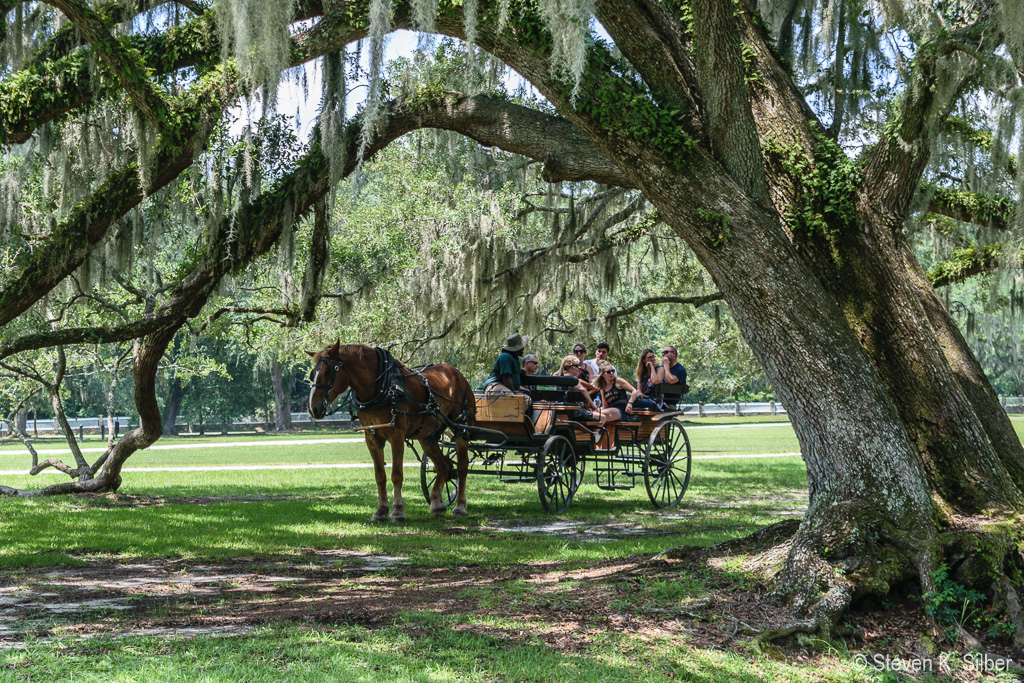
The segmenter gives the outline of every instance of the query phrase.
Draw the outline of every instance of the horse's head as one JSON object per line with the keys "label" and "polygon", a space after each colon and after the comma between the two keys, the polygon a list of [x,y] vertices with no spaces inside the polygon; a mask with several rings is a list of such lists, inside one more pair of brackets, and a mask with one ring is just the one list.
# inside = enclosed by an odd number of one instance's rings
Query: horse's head
{"label": "horse's head", "polygon": [[331,403],[349,387],[349,376],[342,359],[340,352],[340,342],[327,347],[319,352],[307,352],[312,358],[313,368],[310,374],[311,389],[308,404],[308,410],[311,417],[315,419],[321,419],[326,416]]}

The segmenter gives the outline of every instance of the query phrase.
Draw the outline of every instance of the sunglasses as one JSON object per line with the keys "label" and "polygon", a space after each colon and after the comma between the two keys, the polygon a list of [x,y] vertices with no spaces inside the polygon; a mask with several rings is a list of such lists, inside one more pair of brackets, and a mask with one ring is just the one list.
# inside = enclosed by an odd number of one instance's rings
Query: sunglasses
{"label": "sunglasses", "polygon": [[612,370],[607,370],[602,373],[604,374],[610,374],[614,375],[616,371]]}
{"label": "sunglasses", "polygon": [[586,353],[586,350],[584,349],[574,349],[573,353],[575,354]]}

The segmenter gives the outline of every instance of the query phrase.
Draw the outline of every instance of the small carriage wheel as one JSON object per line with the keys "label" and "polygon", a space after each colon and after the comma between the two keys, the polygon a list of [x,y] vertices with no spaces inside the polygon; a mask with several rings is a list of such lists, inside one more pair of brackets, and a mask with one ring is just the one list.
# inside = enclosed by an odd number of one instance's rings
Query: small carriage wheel
{"label": "small carriage wheel", "polygon": [[690,477],[692,456],[687,434],[677,419],[670,419],[659,425],[649,437],[643,468],[645,486],[651,501],[656,508],[674,507],[682,498],[688,486]]}
{"label": "small carriage wheel", "polygon": [[559,514],[568,509],[572,499],[582,480],[582,459],[576,455],[573,445],[565,436],[555,435],[547,439],[537,459],[536,472],[539,496],[543,507],[548,513]]}
{"label": "small carriage wheel", "polygon": [[[448,461],[449,470],[449,477],[442,486],[441,495],[441,501],[446,508],[452,505],[457,497],[458,489],[457,469],[451,455],[455,450],[455,446],[442,443],[440,447],[442,456]],[[420,462],[420,476],[422,491],[428,503],[430,503],[430,494],[437,476],[433,461],[425,453]]]}

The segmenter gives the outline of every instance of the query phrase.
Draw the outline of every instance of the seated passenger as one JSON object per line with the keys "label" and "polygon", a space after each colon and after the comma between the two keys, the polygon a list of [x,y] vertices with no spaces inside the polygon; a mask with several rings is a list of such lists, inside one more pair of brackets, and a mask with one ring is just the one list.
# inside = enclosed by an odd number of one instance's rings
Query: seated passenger
{"label": "seated passenger", "polygon": [[[521,394],[520,387],[520,363],[518,358],[522,356],[526,341],[518,332],[508,337],[495,363],[490,375],[484,383],[485,392],[486,396]],[[527,406],[531,403],[529,396],[527,396]]]}
{"label": "seated passenger", "polygon": [[653,349],[644,349],[640,355],[635,374],[637,381],[638,394],[633,405],[635,410],[656,411],[664,411],[664,397],[659,394],[652,398],[654,386],[665,382],[665,369],[662,365],[655,366],[655,355]]}
{"label": "seated passenger", "polygon": [[581,361],[574,355],[568,355],[562,359],[559,370],[555,372],[555,376],[572,376],[578,378],[579,393],[582,395],[585,407],[589,410],[596,412],[597,408],[591,397],[592,392],[596,392],[596,388],[588,382],[581,379]]}
{"label": "seated passenger", "polygon": [[579,379],[586,382],[593,382],[595,378],[591,374],[590,370],[585,361],[585,357],[587,352],[587,348],[584,344],[577,342],[573,348],[573,355],[580,363],[580,372]]}
{"label": "seated passenger", "polygon": [[631,411],[639,392],[621,377],[617,376],[615,367],[603,360],[598,366],[599,373],[594,385],[598,389],[600,400],[600,409],[596,416],[600,419],[599,427],[607,423],[622,419],[623,415]]}
{"label": "seated passenger", "polygon": [[665,345],[662,350],[663,364],[662,369],[664,372],[664,382],[671,384],[678,384],[684,387],[684,391],[688,390],[687,383],[687,373],[685,367],[677,361],[677,350],[675,346],[669,345]]}
{"label": "seated passenger", "polygon": [[584,361],[585,365],[588,370],[589,377],[588,381],[595,383],[600,372],[599,367],[600,363],[605,362],[609,362],[608,359],[610,352],[610,346],[607,342],[602,342],[597,345],[595,352],[595,358]]}

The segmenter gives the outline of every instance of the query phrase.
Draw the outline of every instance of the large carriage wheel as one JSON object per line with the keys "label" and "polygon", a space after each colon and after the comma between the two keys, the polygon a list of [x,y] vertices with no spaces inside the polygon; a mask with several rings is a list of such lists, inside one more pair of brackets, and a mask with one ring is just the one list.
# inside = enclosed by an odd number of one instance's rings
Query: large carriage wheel
{"label": "large carriage wheel", "polygon": [[539,496],[543,507],[548,513],[559,514],[568,509],[574,494],[582,481],[583,460],[575,454],[572,442],[564,436],[556,435],[550,437],[545,443],[537,459],[536,470]]}
{"label": "large carriage wheel", "polygon": [[[440,447],[442,456],[448,461],[448,478],[443,485],[441,491],[441,501],[446,508],[452,505],[457,497],[458,489],[457,468],[452,456],[455,454],[455,446],[442,443]],[[420,462],[420,476],[422,491],[428,503],[430,503],[430,494],[435,481],[438,476],[433,462],[425,453]]]}
{"label": "large carriage wheel", "polygon": [[649,439],[643,467],[645,486],[651,501],[656,508],[674,507],[682,498],[688,486],[691,467],[691,450],[687,435],[678,420],[672,419],[664,421],[654,430]]}

